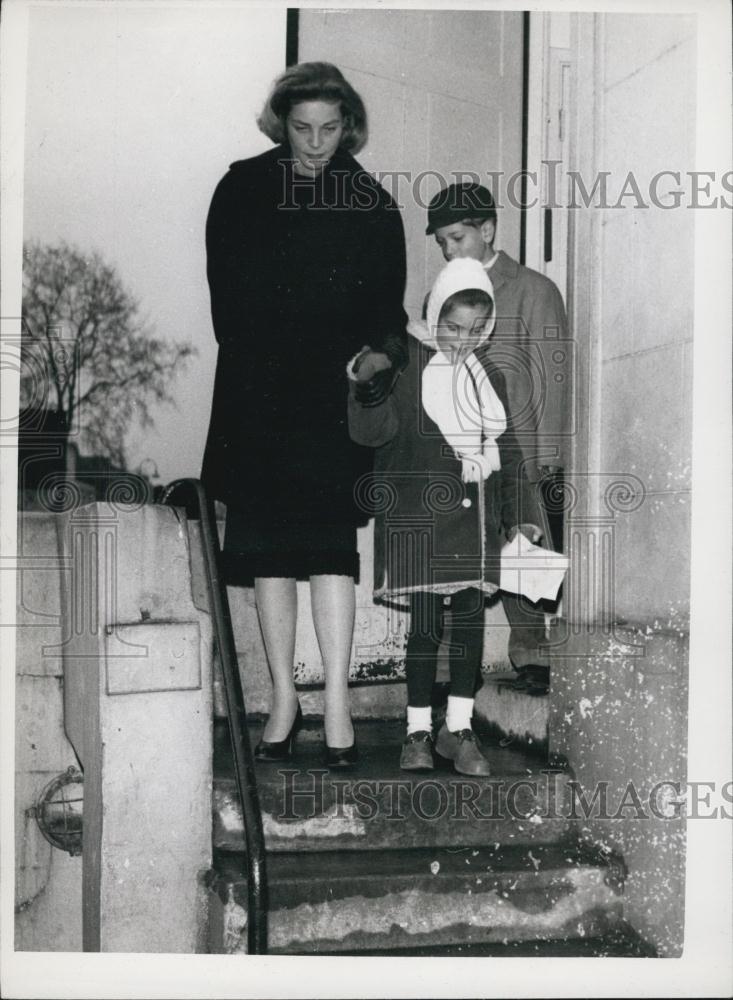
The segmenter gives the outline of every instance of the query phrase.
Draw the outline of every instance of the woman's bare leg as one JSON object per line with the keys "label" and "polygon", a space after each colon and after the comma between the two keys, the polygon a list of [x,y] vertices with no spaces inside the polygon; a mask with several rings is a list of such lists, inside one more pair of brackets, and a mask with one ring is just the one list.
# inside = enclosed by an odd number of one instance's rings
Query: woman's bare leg
{"label": "woman's bare leg", "polygon": [[324,574],[310,577],[313,620],[324,666],[325,680],[325,705],[324,722],[326,742],[330,747],[341,748],[351,746],[354,741],[354,733],[350,713],[350,704],[348,688],[348,672],[352,646],[355,612],[355,591],[353,578],[349,576]]}
{"label": "woman's bare leg", "polygon": [[270,743],[286,739],[295,717],[298,703],[293,674],[297,611],[297,593],[295,578],[262,577],[255,579],[255,596],[258,615],[273,684],[271,711],[262,738]]}

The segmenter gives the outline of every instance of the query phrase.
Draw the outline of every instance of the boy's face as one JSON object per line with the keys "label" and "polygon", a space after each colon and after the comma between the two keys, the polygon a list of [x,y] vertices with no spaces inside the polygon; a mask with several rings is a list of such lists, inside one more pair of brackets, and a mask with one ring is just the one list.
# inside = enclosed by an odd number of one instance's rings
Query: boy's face
{"label": "boy's face", "polygon": [[436,338],[441,351],[454,363],[465,358],[468,354],[478,346],[482,335],[490,318],[490,314],[486,312],[486,307],[478,306],[456,305],[448,312],[441,315],[438,324]]}
{"label": "boy's face", "polygon": [[469,258],[482,261],[490,250],[493,239],[494,223],[488,221],[477,227],[459,222],[438,228],[435,232],[435,238],[446,262],[458,258]]}

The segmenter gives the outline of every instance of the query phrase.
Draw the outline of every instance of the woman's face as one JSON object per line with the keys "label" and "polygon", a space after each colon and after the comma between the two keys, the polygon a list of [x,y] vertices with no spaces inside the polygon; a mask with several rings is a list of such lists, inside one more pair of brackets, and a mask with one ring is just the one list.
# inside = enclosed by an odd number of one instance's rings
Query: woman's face
{"label": "woman's face", "polygon": [[287,137],[295,160],[294,168],[296,172],[314,177],[320,173],[337,150],[343,134],[344,124],[339,104],[315,100],[294,104],[286,120]]}

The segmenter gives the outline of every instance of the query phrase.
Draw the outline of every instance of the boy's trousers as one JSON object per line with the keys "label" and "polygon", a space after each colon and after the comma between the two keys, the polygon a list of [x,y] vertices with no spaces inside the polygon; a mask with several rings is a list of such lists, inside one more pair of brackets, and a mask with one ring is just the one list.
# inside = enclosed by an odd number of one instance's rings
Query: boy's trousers
{"label": "boy's trousers", "polygon": [[533,665],[550,667],[549,655],[545,643],[545,613],[542,604],[534,605],[518,595],[502,592],[502,603],[510,628],[508,647],[509,658],[515,671]]}

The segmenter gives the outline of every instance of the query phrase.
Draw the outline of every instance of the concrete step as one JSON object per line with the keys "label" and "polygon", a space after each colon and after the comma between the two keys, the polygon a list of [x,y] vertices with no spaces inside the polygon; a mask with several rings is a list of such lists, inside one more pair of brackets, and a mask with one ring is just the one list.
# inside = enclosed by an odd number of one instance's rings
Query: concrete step
{"label": "concrete step", "polygon": [[[328,771],[322,766],[323,742],[321,722],[309,721],[299,735],[293,759],[285,764],[257,764],[258,786],[267,846],[272,851],[368,850],[461,845],[483,847],[495,844],[542,844],[560,840],[570,833],[568,776],[546,770],[538,756],[484,744],[493,773],[489,778],[457,775],[450,762],[442,761],[433,773],[410,773],[399,770],[400,745],[404,736],[403,724],[396,721],[364,721],[356,723],[356,739],[361,758],[353,772]],[[244,847],[241,809],[235,783],[226,724],[215,727],[214,782],[214,848],[238,852]],[[261,733],[261,723],[251,726],[250,737],[254,746]]]}
{"label": "concrete step", "polygon": [[[306,954],[415,953],[432,953],[436,949],[494,947],[522,944],[544,949],[549,941],[566,948],[571,941],[585,954],[584,941],[604,941],[623,924],[622,889],[616,870],[601,863],[579,844],[565,843],[550,845],[440,848],[269,855],[268,862],[269,906],[269,946],[272,953]],[[212,950],[233,953],[246,949],[246,880],[242,875],[241,855],[219,854],[211,878]]]}
{"label": "concrete step", "polygon": [[[658,951],[645,940],[625,921],[622,921],[599,937],[572,938],[562,939],[505,941],[501,943],[460,943],[442,946],[411,946],[399,948],[363,949],[357,953],[362,957],[376,956],[385,957],[535,957],[568,958],[591,957],[658,958]],[[343,954],[343,952],[322,950],[317,953],[322,956]]]}

